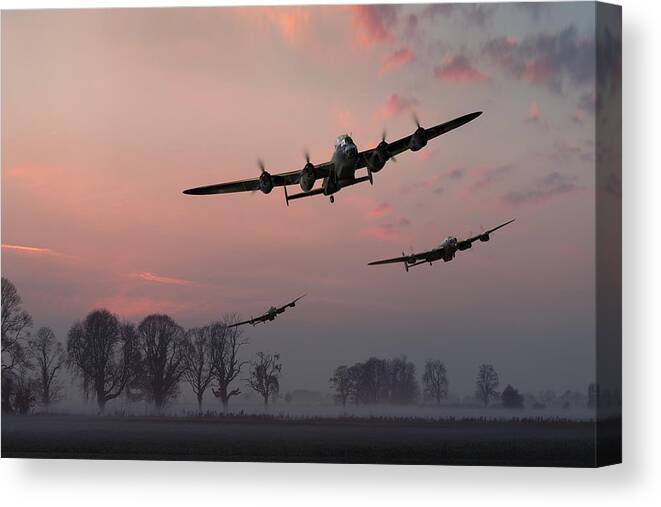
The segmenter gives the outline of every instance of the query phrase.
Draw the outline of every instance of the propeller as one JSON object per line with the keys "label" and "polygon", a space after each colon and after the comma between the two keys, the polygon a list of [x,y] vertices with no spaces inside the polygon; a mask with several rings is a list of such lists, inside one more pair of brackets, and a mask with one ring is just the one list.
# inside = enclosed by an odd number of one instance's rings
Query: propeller
{"label": "propeller", "polygon": [[[381,142],[386,144],[386,146],[388,145],[387,140],[386,142],[387,132],[385,128],[382,130]],[[397,160],[394,156],[390,156],[389,159],[389,160],[393,162],[397,162]]]}
{"label": "propeller", "polygon": [[270,173],[266,170],[265,165],[262,159],[258,159],[258,165],[260,169],[261,173],[259,179],[260,190],[266,194],[270,193],[274,185],[272,177]]}
{"label": "propeller", "polygon": [[412,116],[415,123],[417,127],[417,128],[421,128],[421,125],[418,117],[416,113],[412,113]]}

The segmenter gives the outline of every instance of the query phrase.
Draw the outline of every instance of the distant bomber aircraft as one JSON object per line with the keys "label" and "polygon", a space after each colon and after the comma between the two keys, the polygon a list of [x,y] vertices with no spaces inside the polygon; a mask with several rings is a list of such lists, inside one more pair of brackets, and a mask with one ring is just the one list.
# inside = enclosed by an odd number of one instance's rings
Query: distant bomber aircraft
{"label": "distant bomber aircraft", "polygon": [[[231,182],[216,184],[184,190],[184,194],[197,195],[220,194],[262,190],[266,194],[270,193],[274,187],[283,186],[287,206],[291,200],[322,194],[330,197],[330,202],[334,203],[334,194],[343,188],[367,181],[373,184],[373,173],[379,172],[387,162],[406,150],[417,151],[425,147],[428,141],[463,125],[480,116],[482,112],[475,112],[427,129],[421,127],[419,121],[415,118],[417,128],[414,133],[391,143],[386,142],[385,130],[381,142],[374,148],[359,153],[357,147],[349,135],[340,135],[337,139],[331,161],[316,165],[311,163],[309,155],[305,153],[306,163],[303,169],[272,175],[266,170],[263,161],[258,161],[261,172],[260,177]],[[291,195],[287,191],[287,186],[299,184],[303,192]],[[367,168],[367,176],[355,177],[356,170]],[[323,180],[321,187],[313,188],[318,178]]]}
{"label": "distant bomber aircraft", "polygon": [[291,302],[284,305],[280,307],[272,307],[268,309],[265,313],[257,317],[252,318],[248,320],[232,324],[227,327],[234,327],[242,325],[247,324],[254,326],[260,323],[264,323],[268,321],[272,321],[280,314],[284,313],[287,308],[291,307],[291,308],[295,307],[297,302],[307,294],[304,294]]}
{"label": "distant bomber aircraft", "polygon": [[513,222],[515,218],[496,227],[464,240],[459,240],[455,237],[449,236],[437,247],[429,251],[407,255],[403,251],[401,257],[375,261],[368,263],[368,265],[378,265],[394,263],[403,263],[406,271],[408,272],[409,268],[427,263],[431,264],[436,261],[441,260],[448,262],[453,259],[457,251],[463,251],[471,248],[473,242],[479,240],[484,242],[489,241],[491,233]]}

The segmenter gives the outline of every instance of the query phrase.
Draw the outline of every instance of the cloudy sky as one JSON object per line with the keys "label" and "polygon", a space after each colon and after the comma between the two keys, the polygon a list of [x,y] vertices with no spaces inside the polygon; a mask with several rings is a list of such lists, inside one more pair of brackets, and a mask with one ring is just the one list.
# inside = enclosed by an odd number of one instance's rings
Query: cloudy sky
{"label": "cloudy sky", "polygon": [[[492,362],[504,382],[532,392],[544,388],[584,390],[594,375],[594,148],[595,80],[594,6],[587,3],[558,3],[547,5],[372,6],[3,12],[2,21],[2,273],[14,282],[38,325],[50,325],[63,341],[71,324],[93,308],[104,307],[134,322],[153,312],[169,312],[182,326],[200,325],[229,311],[248,316],[307,292],[301,304],[271,324],[247,330],[251,352],[280,351],[284,364],[283,388],[325,389],[333,366],[377,356],[406,355],[421,367],[426,357],[440,358],[447,363],[452,392],[470,393],[479,363]],[[412,132],[414,111],[429,126],[474,111],[485,111],[479,119],[434,141],[423,152],[403,154],[375,177],[375,187],[359,186],[340,192],[333,206],[324,198],[313,198],[286,205],[280,188],[268,195],[186,196],[180,191],[193,186],[258,175],[257,158],[263,158],[271,172],[302,168],[306,148],[318,164],[330,159],[335,135],[349,131],[361,149],[373,147],[385,127],[391,140]],[[460,237],[516,216],[517,221],[451,263],[422,266],[406,274],[401,266],[367,267],[367,261],[431,247],[451,233]]]}

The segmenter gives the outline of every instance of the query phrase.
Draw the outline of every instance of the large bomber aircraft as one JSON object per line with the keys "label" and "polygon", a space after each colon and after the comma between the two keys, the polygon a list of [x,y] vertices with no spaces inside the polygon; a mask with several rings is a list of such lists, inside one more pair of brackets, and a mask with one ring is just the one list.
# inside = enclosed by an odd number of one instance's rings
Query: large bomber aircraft
{"label": "large bomber aircraft", "polygon": [[[259,191],[269,194],[274,187],[283,186],[287,206],[291,200],[322,194],[330,198],[330,202],[334,203],[334,194],[346,187],[367,181],[373,184],[373,174],[379,172],[389,160],[407,150],[418,151],[427,145],[428,141],[457,128],[473,120],[483,113],[474,112],[427,129],[422,127],[415,117],[417,128],[414,133],[388,144],[384,131],[381,143],[374,148],[360,152],[351,137],[345,134],[337,137],[334,152],[330,161],[315,166],[306,152],[306,165],[302,169],[278,174],[269,174],[262,161],[258,162],[261,172],[260,176],[243,180],[198,187],[184,190],[184,194],[201,195]],[[287,185],[300,185],[302,192],[291,195],[287,193]],[[356,171],[363,168],[367,169],[367,174],[356,178]],[[321,187],[314,188],[316,181],[322,179]]]}
{"label": "large bomber aircraft", "polygon": [[265,323],[274,320],[279,314],[284,313],[287,308],[291,308],[295,307],[297,302],[307,294],[305,294],[292,301],[280,307],[276,307],[272,306],[266,312],[262,314],[257,317],[250,318],[250,319],[232,324],[227,327],[235,327],[247,324],[254,326],[260,323]]}
{"label": "large bomber aircraft", "polygon": [[463,240],[459,240],[455,237],[449,236],[438,246],[428,251],[406,255],[403,251],[401,257],[387,259],[370,262],[368,265],[379,265],[395,263],[403,263],[405,269],[408,273],[409,268],[428,263],[432,265],[433,262],[440,260],[448,262],[454,258],[457,251],[464,251],[472,248],[472,243],[478,240],[484,242],[489,241],[492,233],[501,228],[513,222],[516,219],[512,219],[498,226],[471,237]]}

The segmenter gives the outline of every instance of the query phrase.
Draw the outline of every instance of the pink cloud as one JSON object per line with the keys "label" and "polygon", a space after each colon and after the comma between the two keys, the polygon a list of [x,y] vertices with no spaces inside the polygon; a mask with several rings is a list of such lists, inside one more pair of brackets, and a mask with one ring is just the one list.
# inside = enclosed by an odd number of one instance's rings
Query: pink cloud
{"label": "pink cloud", "polygon": [[391,40],[393,39],[392,30],[397,20],[397,7],[393,5],[357,5],[351,7],[353,14],[352,23],[355,39],[358,45],[365,48]]}
{"label": "pink cloud", "polygon": [[392,211],[392,207],[386,202],[380,204],[368,212],[368,218],[378,218],[388,214]]}
{"label": "pink cloud", "polygon": [[398,217],[392,222],[376,226],[370,227],[365,230],[365,234],[379,239],[388,240],[401,239],[401,230],[411,225],[410,220],[404,217]]}
{"label": "pink cloud", "polygon": [[415,98],[403,97],[395,93],[388,98],[380,110],[380,115],[387,118],[395,116],[410,109],[419,103]]}
{"label": "pink cloud", "polygon": [[408,63],[412,60],[414,55],[410,48],[404,47],[386,56],[382,64],[381,69],[382,74],[388,71]]}
{"label": "pink cloud", "polygon": [[556,72],[549,64],[546,58],[542,57],[538,57],[527,61],[522,71],[521,78],[526,81],[530,82],[532,84],[543,84],[552,81]]}
{"label": "pink cloud", "polygon": [[277,27],[284,40],[291,44],[295,44],[301,41],[305,31],[309,25],[310,19],[311,9],[300,7],[266,7],[265,10],[267,16]]}
{"label": "pink cloud", "polygon": [[442,65],[435,68],[434,73],[435,77],[442,81],[461,82],[481,82],[487,80],[487,76],[473,66],[468,58],[464,55],[456,55],[447,59]]}
{"label": "pink cloud", "polygon": [[71,257],[71,256],[58,252],[48,248],[35,247],[31,246],[2,243],[2,249],[4,249],[21,254],[34,255],[42,255],[62,257]]}
{"label": "pink cloud", "polygon": [[173,277],[169,277],[158,275],[148,272],[137,272],[133,273],[129,273],[127,276],[131,278],[139,279],[145,281],[158,283],[170,285],[187,286],[193,286],[200,285],[192,281]]}
{"label": "pink cloud", "polygon": [[527,121],[532,122],[537,122],[540,118],[540,111],[537,102],[531,102],[528,108],[527,115]]}
{"label": "pink cloud", "polygon": [[136,297],[124,294],[99,299],[91,306],[94,308],[106,308],[113,313],[117,314],[122,317],[143,317],[155,313],[160,313],[173,314],[187,310],[190,305],[171,300],[159,299],[147,297]]}

